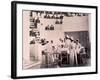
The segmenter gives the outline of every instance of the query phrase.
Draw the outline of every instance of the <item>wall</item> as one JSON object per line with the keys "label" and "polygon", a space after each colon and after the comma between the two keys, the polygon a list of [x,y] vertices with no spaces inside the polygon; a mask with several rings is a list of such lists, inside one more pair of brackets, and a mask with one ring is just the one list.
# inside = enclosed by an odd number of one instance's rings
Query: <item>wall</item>
{"label": "wall", "polygon": [[[0,80],[14,80],[10,78],[11,74],[10,76],[11,68],[11,10],[10,12],[11,8],[11,4],[10,4],[12,0],[1,0],[0,5],[0,22],[1,20],[0,25],[0,38],[1,36],[0,41]],[[99,80],[100,78],[100,68],[99,69],[99,73],[97,74],[85,75],[71,76],[55,77],[42,78],[28,79],[17,79],[20,80]],[[36,2],[36,1],[39,2],[45,2],[58,3],[71,4],[75,4],[90,5],[97,5],[99,6],[99,10],[100,8],[100,0],[30,0]],[[100,27],[98,27],[98,34],[100,34]],[[100,42],[99,41],[98,44],[98,47],[100,47]],[[100,49],[98,49],[98,53],[100,53]],[[98,67],[100,67],[100,62],[99,64],[98,62]],[[100,15],[98,17],[99,21],[100,19]],[[99,37],[98,40],[100,41],[100,40],[100,36],[97,37]],[[100,57],[100,54],[98,54],[98,57]],[[98,58],[98,61],[100,61],[100,58]],[[20,0],[23,1],[27,1],[25,0]],[[100,10],[99,11],[98,13],[100,14]],[[100,26],[100,24],[97,25]]]}
{"label": "wall", "polygon": [[[25,13],[23,10],[23,64],[28,65],[26,64],[29,63],[30,63],[30,57],[29,59],[30,56],[29,52],[30,50],[29,40],[30,42],[29,38],[30,39],[29,37],[29,32],[28,34],[29,30],[29,24],[30,26],[29,17],[29,11],[25,11]],[[26,49],[27,49],[27,50],[26,51]],[[25,65],[23,65],[23,66],[24,66]]]}
{"label": "wall", "polygon": [[88,16],[84,16],[80,17],[75,16],[73,17],[64,17],[65,21],[64,19],[64,23],[63,26],[64,24],[63,29],[65,31],[83,31],[88,30],[88,21],[89,17]]}

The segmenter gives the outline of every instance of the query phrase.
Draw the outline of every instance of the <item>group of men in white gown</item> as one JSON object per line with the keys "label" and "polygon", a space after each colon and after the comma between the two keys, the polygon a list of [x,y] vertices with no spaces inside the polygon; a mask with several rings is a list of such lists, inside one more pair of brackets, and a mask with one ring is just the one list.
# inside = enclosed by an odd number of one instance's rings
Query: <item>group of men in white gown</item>
{"label": "group of men in white gown", "polygon": [[[55,46],[53,40],[49,41],[51,42],[47,41],[46,47],[45,45],[45,50],[44,50],[47,54],[47,60],[48,64],[55,62],[57,59],[58,61],[58,57],[60,56],[61,53],[62,55],[62,51],[65,51],[67,55],[68,53],[69,55],[69,63],[70,65],[74,65],[74,64],[78,65],[78,61],[77,54],[80,54],[81,49],[85,49],[84,48],[81,44],[77,38],[77,40],[73,40],[75,39],[71,36],[70,38],[67,34],[64,39],[59,38],[61,39],[59,39],[59,43],[56,45]],[[85,50],[84,51],[85,53]]]}

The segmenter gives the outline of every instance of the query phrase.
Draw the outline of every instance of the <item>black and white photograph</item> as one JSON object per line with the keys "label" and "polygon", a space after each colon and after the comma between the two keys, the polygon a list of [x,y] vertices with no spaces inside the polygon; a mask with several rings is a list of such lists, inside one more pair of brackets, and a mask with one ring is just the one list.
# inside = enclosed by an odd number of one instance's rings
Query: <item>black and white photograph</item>
{"label": "black and white photograph", "polygon": [[97,73],[97,26],[97,8],[96,6],[78,5],[71,5],[47,3],[21,2],[13,1],[12,4],[12,42],[12,70],[12,77],[15,78],[26,78],[33,77],[31,78],[37,77],[58,76],[69,75],[73,75],[88,74]]}
{"label": "black and white photograph", "polygon": [[[89,30],[89,26],[90,15],[92,14],[86,13],[64,12],[46,11],[41,11],[27,10],[23,10],[23,27],[25,24],[25,26],[29,23],[28,29],[29,31],[29,39],[30,37],[29,45],[30,43],[29,49],[29,53],[25,53],[23,54],[23,69],[30,69],[47,68],[53,68],[70,67],[75,67],[86,66],[90,66],[91,64],[91,46]],[[24,57],[28,55],[25,54],[29,54],[29,61],[26,59]],[[23,33],[25,34],[24,31]]]}

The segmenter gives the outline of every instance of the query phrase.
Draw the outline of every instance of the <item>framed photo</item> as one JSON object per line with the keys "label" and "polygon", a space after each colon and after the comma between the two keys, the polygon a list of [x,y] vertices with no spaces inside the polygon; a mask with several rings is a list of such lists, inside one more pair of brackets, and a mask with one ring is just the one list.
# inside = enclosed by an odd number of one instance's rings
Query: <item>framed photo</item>
{"label": "framed photo", "polygon": [[11,6],[11,17],[12,27],[11,34],[12,38],[11,39],[12,43],[11,44],[12,48],[11,57],[11,77],[15,79],[22,78],[31,78],[40,77],[61,76],[73,75],[88,74],[96,74],[97,72],[97,6],[79,5],[60,4],[52,3],[44,3],[30,2],[12,1]]}

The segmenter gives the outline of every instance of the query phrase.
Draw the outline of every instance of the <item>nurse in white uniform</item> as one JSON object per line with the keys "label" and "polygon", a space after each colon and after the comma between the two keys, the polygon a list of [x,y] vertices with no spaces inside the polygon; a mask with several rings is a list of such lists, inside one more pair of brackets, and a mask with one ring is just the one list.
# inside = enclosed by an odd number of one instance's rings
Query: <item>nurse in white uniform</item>
{"label": "nurse in white uniform", "polygon": [[78,64],[81,64],[82,62],[82,55],[80,53],[83,47],[82,46],[79,42],[78,38],[76,41],[76,51],[77,55],[78,59],[77,57],[78,61]]}
{"label": "nurse in white uniform", "polygon": [[76,47],[76,42],[75,44],[74,40],[72,36],[71,38],[72,42],[71,40],[70,51],[70,63],[73,67],[74,63],[75,62],[77,66],[77,60]]}
{"label": "nurse in white uniform", "polygon": [[70,53],[69,49],[71,44],[71,40],[68,38],[70,38],[67,34],[65,37],[65,47],[67,54],[66,52],[67,56],[67,62],[69,65],[69,58],[70,54],[69,51]]}

